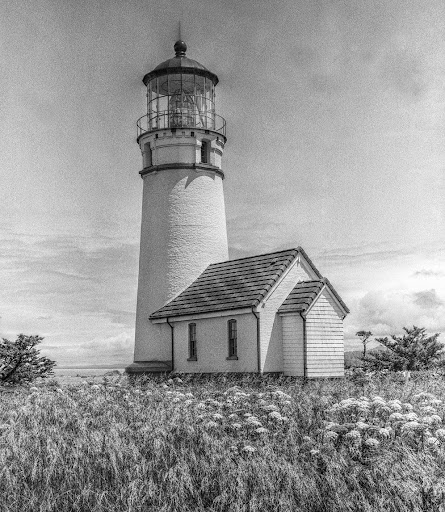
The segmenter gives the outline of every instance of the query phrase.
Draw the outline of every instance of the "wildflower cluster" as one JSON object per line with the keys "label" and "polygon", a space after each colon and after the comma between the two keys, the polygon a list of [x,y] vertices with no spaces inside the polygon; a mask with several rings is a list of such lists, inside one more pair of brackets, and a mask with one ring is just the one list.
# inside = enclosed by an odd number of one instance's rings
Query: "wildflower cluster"
{"label": "wildflower cluster", "polygon": [[412,403],[402,401],[398,399],[386,400],[380,396],[353,398],[348,398],[334,404],[327,412],[330,421],[325,421],[324,442],[333,443],[338,447],[345,445],[353,449],[367,448],[376,449],[382,444],[398,440],[418,447],[427,446],[436,448],[442,445],[445,446],[445,430],[442,426],[443,420],[443,414],[439,410],[443,402],[430,393],[421,392],[411,398]]}

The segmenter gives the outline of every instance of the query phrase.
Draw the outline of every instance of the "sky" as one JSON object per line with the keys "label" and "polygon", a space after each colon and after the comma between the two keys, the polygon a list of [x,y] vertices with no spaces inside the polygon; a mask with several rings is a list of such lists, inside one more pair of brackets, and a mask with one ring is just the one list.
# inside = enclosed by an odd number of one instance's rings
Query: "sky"
{"label": "sky", "polygon": [[188,45],[187,55],[218,75],[216,112],[227,120],[227,142],[223,159],[224,180],[230,258],[235,258],[302,246],[323,275],[328,277],[351,311],[345,321],[346,349],[358,347],[357,330],[371,330],[376,337],[402,333],[402,327],[416,325],[445,337],[445,10],[444,0],[206,0],[118,0],[2,0],[0,14],[0,336],[13,340],[18,333],[42,335],[42,352],[62,365],[129,364],[133,353],[142,190],[142,160],[136,140],[136,120],[145,113],[145,92],[141,77],[172,55],[180,19],[182,37]]}

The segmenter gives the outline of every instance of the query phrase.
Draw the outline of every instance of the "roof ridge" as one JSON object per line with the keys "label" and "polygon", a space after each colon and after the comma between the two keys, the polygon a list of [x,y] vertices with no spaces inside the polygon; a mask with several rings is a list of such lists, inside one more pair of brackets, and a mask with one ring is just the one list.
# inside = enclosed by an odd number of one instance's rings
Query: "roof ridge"
{"label": "roof ridge", "polygon": [[279,254],[287,252],[298,252],[299,248],[292,248],[283,250],[279,251],[275,251],[270,253],[259,254],[251,256],[247,256],[242,258],[231,259],[220,262],[213,263],[207,266],[209,267],[206,268],[216,265],[226,264],[244,260],[262,257],[272,255]]}

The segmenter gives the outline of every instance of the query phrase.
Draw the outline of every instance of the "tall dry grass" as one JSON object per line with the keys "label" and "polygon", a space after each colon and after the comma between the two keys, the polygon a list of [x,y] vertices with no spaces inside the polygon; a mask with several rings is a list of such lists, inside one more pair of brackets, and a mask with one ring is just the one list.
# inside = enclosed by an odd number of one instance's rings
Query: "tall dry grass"
{"label": "tall dry grass", "polygon": [[[254,376],[198,378],[182,377],[182,382],[145,378],[130,383],[124,378],[109,379],[100,384],[60,387],[56,383],[0,394],[0,510],[9,512],[46,511],[285,511],[444,511],[445,445],[439,439],[434,446],[425,444],[426,430],[406,437],[396,425],[389,439],[380,439],[378,447],[368,448],[364,443],[351,446],[341,434],[333,443],[326,440],[326,422],[332,420],[331,406],[346,398],[379,395],[385,400],[395,399],[416,405],[415,398],[421,391],[428,391],[445,402],[445,388],[442,377],[424,373],[406,384],[389,375],[367,382],[356,383],[348,379],[304,382],[282,378],[262,378]],[[437,412],[443,422],[445,408],[436,402]],[[374,421],[384,421],[377,413]],[[346,430],[355,428],[351,422]]]}

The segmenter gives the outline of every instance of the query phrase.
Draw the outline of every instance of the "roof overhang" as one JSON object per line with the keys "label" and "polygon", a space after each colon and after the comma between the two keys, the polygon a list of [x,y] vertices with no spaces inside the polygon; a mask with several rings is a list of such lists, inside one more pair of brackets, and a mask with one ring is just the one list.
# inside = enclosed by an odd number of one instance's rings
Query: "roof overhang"
{"label": "roof overhang", "polygon": [[[188,315],[178,316],[173,316],[162,318],[158,318],[150,319],[151,322],[155,324],[160,324],[170,322],[170,323],[175,322],[187,321],[201,319],[214,318],[231,316],[235,315],[250,314],[252,310],[252,308],[239,308],[237,309],[228,309],[220,311],[216,311],[203,313],[197,313]],[[256,312],[256,308],[253,308],[254,309]]]}

